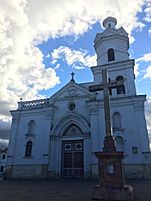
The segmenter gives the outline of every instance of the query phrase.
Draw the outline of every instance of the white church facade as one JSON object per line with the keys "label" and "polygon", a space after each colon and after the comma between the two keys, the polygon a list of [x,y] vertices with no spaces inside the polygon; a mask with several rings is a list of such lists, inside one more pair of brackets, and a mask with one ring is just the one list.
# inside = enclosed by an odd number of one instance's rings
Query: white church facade
{"label": "white church facade", "polygon": [[102,92],[89,92],[89,86],[102,83],[102,69],[107,69],[108,73],[109,81],[116,80],[124,80],[123,85],[109,91],[110,95],[111,115],[113,135],[116,143],[117,150],[124,152],[124,168],[126,177],[140,178],[151,177],[151,159],[148,134],[147,132],[146,123],[144,112],[144,103],[146,99],[146,95],[137,95],[135,87],[134,60],[129,58],[128,47],[129,49],[129,42],[128,35],[123,28],[116,29],[116,19],[112,17],[108,17],[103,21],[104,31],[97,34],[94,43],[97,56],[97,66],[91,67],[93,75],[94,81],[90,83],[76,83],[73,77],[65,86],[49,98],[40,100],[26,101],[19,101],[17,110],[11,111],[12,117],[12,122],[11,133],[8,150],[5,174],[5,178],[50,178],[73,177],[95,177],[99,174],[97,168],[98,162],[94,152],[102,150],[105,133],[103,97]]}

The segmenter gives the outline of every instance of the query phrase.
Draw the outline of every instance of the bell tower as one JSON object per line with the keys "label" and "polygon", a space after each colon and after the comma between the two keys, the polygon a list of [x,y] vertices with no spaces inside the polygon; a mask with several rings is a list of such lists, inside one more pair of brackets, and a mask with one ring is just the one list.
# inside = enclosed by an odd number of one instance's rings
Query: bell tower
{"label": "bell tower", "polygon": [[129,41],[128,34],[124,29],[123,27],[117,28],[116,27],[117,22],[116,18],[112,17],[107,17],[103,22],[102,24],[105,30],[101,33],[97,33],[97,34],[94,41],[94,46],[97,56],[97,66],[91,68],[92,71],[94,76],[94,82],[97,84],[101,82],[102,82],[102,69],[106,68],[108,72],[110,80],[124,80],[124,86],[120,89],[114,92],[112,97],[125,96],[135,96],[136,94],[135,84],[134,79],[135,79],[134,72],[134,59],[130,59],[128,50],[129,48]]}
{"label": "bell tower", "polygon": [[107,17],[103,22],[103,26],[105,29],[102,33],[98,33],[94,41],[94,45],[97,55],[97,64],[100,65],[107,64],[113,62],[117,62],[130,59],[129,58],[129,54],[128,52],[129,44],[129,40],[127,32],[122,28],[116,29],[117,20],[116,19],[112,17]]}

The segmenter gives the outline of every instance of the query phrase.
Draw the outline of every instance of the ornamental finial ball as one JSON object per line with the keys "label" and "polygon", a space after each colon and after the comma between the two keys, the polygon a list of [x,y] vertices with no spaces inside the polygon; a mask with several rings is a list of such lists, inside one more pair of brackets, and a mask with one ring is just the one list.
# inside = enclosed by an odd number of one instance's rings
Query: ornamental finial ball
{"label": "ornamental finial ball", "polygon": [[103,22],[103,26],[105,29],[110,28],[115,28],[115,27],[117,23],[117,22],[116,18],[112,17],[107,17]]}

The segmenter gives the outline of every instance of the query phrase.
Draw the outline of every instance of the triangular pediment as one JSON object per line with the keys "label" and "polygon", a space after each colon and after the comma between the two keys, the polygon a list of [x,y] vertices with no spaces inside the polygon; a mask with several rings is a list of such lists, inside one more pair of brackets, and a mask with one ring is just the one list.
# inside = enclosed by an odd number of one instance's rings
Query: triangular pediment
{"label": "triangular pediment", "polygon": [[61,99],[74,97],[74,98],[82,96],[89,96],[90,94],[90,92],[89,92],[87,87],[83,86],[82,85],[77,83],[73,81],[71,81],[67,84],[52,96],[50,98],[52,101],[53,99],[56,100],[58,99],[59,100]]}

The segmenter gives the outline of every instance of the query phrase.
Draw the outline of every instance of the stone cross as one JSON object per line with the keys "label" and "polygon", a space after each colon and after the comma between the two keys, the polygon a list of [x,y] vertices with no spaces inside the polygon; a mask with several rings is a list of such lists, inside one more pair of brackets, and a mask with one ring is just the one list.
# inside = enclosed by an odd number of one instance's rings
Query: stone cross
{"label": "stone cross", "polygon": [[117,86],[121,86],[123,85],[123,81],[122,80],[118,81],[116,81],[108,82],[107,78],[108,78],[107,74],[107,70],[105,69],[103,69],[102,72],[102,82],[103,80],[102,84],[89,86],[89,90],[90,92],[99,91],[103,90],[104,108],[105,120],[105,126],[106,136],[111,136],[111,128],[110,111],[109,94],[109,90],[115,88],[119,87]]}
{"label": "stone cross", "polygon": [[72,71],[71,76],[72,76],[71,81],[74,81],[74,77],[75,73],[73,72]]}

